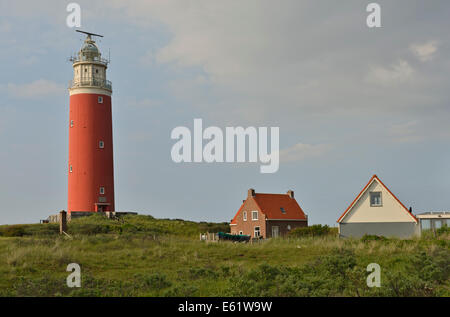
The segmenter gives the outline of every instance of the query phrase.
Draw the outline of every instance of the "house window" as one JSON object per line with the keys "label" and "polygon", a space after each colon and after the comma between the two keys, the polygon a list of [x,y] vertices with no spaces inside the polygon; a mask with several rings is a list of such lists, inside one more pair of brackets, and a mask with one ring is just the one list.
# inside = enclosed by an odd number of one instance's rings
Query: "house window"
{"label": "house window", "polygon": [[252,211],[252,220],[258,220],[258,211]]}
{"label": "house window", "polygon": [[104,187],[100,187],[100,191],[99,191],[101,195],[104,195],[105,193],[105,188]]}
{"label": "house window", "polygon": [[424,230],[430,230],[431,228],[431,223],[430,219],[421,219],[421,229]]}
{"label": "house window", "polygon": [[74,125],[74,120],[71,120],[70,123],[70,124],[71,129]]}
{"label": "house window", "polygon": [[98,103],[103,103],[103,97],[102,96],[98,96]]}
{"label": "house window", "polygon": [[243,231],[239,231],[239,235],[243,235]]}
{"label": "house window", "polygon": [[99,148],[103,149],[104,147],[104,141],[99,141]]}
{"label": "house window", "polygon": [[291,230],[291,225],[287,225],[287,230]]}
{"label": "house window", "polygon": [[260,227],[258,226],[259,227],[254,227],[254,236],[255,238],[259,238],[260,236]]}
{"label": "house window", "polygon": [[73,171],[72,165],[70,165],[69,168],[69,172],[72,173]]}
{"label": "house window", "polygon": [[282,207],[280,209],[282,213],[282,214],[286,214],[286,210]]}
{"label": "house window", "polygon": [[243,211],[243,221],[247,221],[247,212],[245,211]]}
{"label": "house window", "polygon": [[376,206],[374,207],[382,206],[382,201],[381,192],[371,192],[370,195],[370,203],[371,207]]}

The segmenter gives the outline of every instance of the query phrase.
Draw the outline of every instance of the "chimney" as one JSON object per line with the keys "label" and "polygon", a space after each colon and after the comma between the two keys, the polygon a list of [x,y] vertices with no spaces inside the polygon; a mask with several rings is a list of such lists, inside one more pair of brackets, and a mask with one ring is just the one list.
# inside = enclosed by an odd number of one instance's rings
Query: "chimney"
{"label": "chimney", "polygon": [[412,215],[412,207],[411,208],[410,206],[409,211]]}
{"label": "chimney", "polygon": [[255,190],[252,188],[251,187],[248,191],[248,198],[256,196],[255,195]]}
{"label": "chimney", "polygon": [[288,192],[287,190],[287,195],[288,193],[289,197],[293,199],[294,197],[294,191],[290,190]]}

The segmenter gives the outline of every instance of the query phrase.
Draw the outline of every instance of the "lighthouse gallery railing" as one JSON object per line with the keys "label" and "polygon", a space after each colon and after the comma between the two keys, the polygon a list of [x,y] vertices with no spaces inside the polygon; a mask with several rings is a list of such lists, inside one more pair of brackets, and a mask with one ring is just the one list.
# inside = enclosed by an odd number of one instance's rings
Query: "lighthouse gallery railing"
{"label": "lighthouse gallery railing", "polygon": [[69,88],[88,87],[97,87],[104,88],[110,90],[112,90],[112,85],[111,81],[103,79],[95,78],[83,78],[80,80],[70,80],[69,83]]}

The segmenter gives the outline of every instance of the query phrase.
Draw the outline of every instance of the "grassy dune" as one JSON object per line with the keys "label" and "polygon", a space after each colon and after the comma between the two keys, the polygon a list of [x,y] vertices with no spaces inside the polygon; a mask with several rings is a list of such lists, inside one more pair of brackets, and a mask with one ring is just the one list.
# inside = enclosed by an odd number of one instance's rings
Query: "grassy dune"
{"label": "grassy dune", "polygon": [[[94,216],[75,220],[68,227],[73,239],[57,235],[58,227],[52,224],[19,226],[14,228],[4,226],[0,227],[0,296],[450,296],[450,238],[448,233],[411,240],[389,239],[385,241],[341,240],[334,235],[285,239],[274,239],[260,243],[244,244],[226,242],[208,243],[198,241],[198,233],[208,231],[213,232],[227,229],[225,224],[196,223],[179,220],[160,220],[147,216],[129,216],[119,221]],[[69,263],[81,264],[82,288],[66,287],[66,268]],[[366,266],[374,262],[381,266],[381,288],[368,288],[366,284]]]}

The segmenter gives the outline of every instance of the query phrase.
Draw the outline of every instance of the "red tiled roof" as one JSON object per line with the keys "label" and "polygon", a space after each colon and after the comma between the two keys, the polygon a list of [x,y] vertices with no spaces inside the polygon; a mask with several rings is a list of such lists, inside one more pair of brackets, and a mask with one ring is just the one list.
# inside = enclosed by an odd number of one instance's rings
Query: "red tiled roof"
{"label": "red tiled roof", "polygon": [[375,178],[390,194],[394,197],[394,198],[404,209],[415,221],[416,222],[418,221],[416,217],[411,213],[409,211],[403,204],[384,184],[378,177],[377,175],[373,175],[372,177],[366,185],[356,197],[353,201],[339,218],[337,221],[339,223],[347,213],[354,205],[366,190]]}
{"label": "red tiled roof", "polygon": [[[268,219],[307,219],[303,211],[295,199],[291,198],[286,194],[260,194],[256,193],[255,198],[256,202]],[[281,212],[281,208],[285,209],[285,213]]]}
{"label": "red tiled roof", "polygon": [[[254,199],[261,212],[265,214],[268,219],[275,219],[298,220],[306,220],[306,216],[302,209],[294,198],[290,198],[289,194],[268,194],[256,193],[254,197],[248,198],[249,199]],[[245,201],[241,206],[239,210],[231,222],[232,224],[236,223],[236,218],[243,208]],[[284,214],[281,209],[281,207],[285,212]]]}

